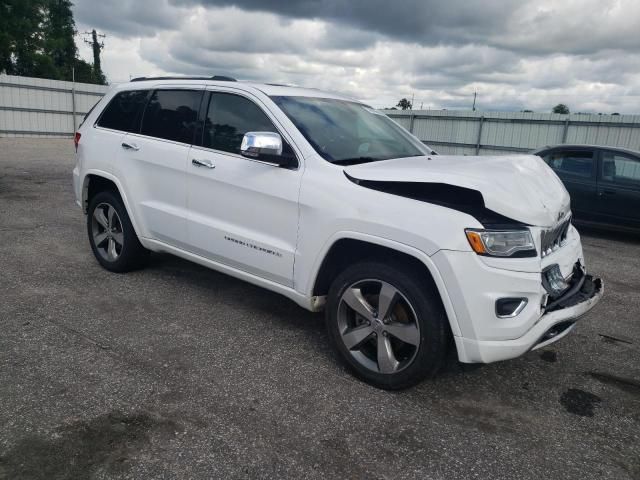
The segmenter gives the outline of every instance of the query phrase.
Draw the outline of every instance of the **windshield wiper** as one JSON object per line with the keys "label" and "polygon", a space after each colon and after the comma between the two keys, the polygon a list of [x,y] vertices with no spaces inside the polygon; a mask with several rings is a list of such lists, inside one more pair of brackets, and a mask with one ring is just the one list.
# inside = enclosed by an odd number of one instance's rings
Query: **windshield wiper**
{"label": "windshield wiper", "polygon": [[345,158],[346,159],[333,160],[332,163],[339,165],[353,165],[362,163],[366,163],[378,161],[385,160],[385,159],[371,157],[369,156],[359,156],[361,157]]}

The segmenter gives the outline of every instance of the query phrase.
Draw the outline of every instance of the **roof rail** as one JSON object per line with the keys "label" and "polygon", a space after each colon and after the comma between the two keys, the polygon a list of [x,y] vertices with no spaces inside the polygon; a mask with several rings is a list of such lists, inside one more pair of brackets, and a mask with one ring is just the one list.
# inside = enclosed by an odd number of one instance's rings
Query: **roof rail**
{"label": "roof rail", "polygon": [[148,77],[137,77],[130,80],[132,82],[154,80],[203,80],[226,81],[230,81],[234,82],[237,81],[235,78],[227,76],[215,75],[210,77],[200,76],[170,76]]}

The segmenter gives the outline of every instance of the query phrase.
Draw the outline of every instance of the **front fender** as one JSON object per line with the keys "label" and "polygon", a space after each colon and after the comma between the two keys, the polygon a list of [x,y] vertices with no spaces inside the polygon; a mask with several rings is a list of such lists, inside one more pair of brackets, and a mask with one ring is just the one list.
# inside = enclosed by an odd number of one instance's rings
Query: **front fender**
{"label": "front fender", "polygon": [[[311,268],[310,275],[307,275],[308,281],[304,288],[304,293],[308,298],[313,296],[313,289],[317,279],[324,260],[331,249],[338,241],[347,239],[361,241],[387,248],[406,254],[418,260],[426,267],[434,281],[444,306],[454,336],[461,336],[460,330],[453,306],[443,279],[438,269],[435,264],[427,254],[414,247],[395,241],[385,238],[353,231],[338,231],[327,239],[314,261]],[[300,272],[295,272],[297,277]]]}

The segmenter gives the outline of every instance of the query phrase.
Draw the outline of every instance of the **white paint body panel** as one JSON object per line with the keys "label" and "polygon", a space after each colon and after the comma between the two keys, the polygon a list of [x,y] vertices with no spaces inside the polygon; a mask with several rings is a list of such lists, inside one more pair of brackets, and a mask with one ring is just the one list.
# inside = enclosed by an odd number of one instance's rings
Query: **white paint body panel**
{"label": "white paint body panel", "polygon": [[[366,188],[349,181],[344,171],[357,179],[451,184],[481,191],[487,208],[529,225],[539,252],[541,230],[556,224],[559,216],[569,208],[569,196],[553,172],[535,156],[510,156],[490,158],[427,156],[342,167],[325,162],[266,94],[341,97],[312,90],[238,83],[204,81],[205,89],[239,94],[251,99],[267,114],[296,153],[299,161],[298,169],[285,169],[228,153],[131,134],[126,135],[94,126],[103,106],[95,109],[80,130],[82,135],[73,176],[77,201],[86,208],[86,188],[90,175],[100,175],[116,183],[142,244],[152,250],[169,252],[283,294],[309,310],[316,308],[314,285],[323,261],[335,242],[347,238],[380,245],[415,257],[430,271],[442,299],[462,362],[486,362],[515,357],[534,347],[544,330],[563,320],[584,314],[584,308],[561,310],[545,316],[540,306],[544,292],[541,282],[541,270],[556,262],[567,276],[577,261],[584,262],[579,236],[572,226],[565,245],[545,258],[484,258],[473,253],[464,234],[464,228],[483,228],[478,220],[463,212]],[[500,319],[495,315],[495,299],[521,295],[530,301],[516,318]],[[183,86],[185,82],[151,81],[122,85],[105,95],[105,106],[118,90]],[[208,160],[216,167],[212,169],[193,166],[192,158]],[[137,151],[123,150],[120,145],[124,138],[141,148]],[[203,88],[201,81],[192,88]]]}
{"label": "white paint body panel", "polygon": [[190,161],[187,167],[188,177],[188,243],[193,252],[287,286],[293,286],[293,270],[298,228],[298,197],[302,172],[298,170],[287,170],[231,154],[192,147],[189,157],[211,161],[215,168],[211,169],[194,166]]}
{"label": "white paint body panel", "polygon": [[505,216],[530,225],[550,227],[558,222],[558,212],[568,211],[570,202],[569,195],[561,181],[541,158],[533,155],[519,155],[485,156],[480,157],[433,155],[435,156],[416,157],[355,165],[346,169],[349,174],[358,179],[392,181],[403,181],[450,184],[475,190],[482,192],[486,207]]}

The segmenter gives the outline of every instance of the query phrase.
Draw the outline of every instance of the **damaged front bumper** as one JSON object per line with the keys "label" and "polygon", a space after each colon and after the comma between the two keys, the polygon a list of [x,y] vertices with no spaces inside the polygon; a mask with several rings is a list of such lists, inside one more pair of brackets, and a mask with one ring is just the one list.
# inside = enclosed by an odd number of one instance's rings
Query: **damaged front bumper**
{"label": "damaged front bumper", "polygon": [[562,338],[572,330],[577,320],[593,308],[600,300],[604,291],[604,285],[600,278],[594,278],[590,275],[582,274],[565,294],[547,305],[546,312],[541,318],[541,322],[553,324],[540,338],[538,342],[531,348],[534,350],[546,346]]}
{"label": "damaged front bumper", "polygon": [[580,280],[577,288],[572,288],[563,295],[552,302],[548,303],[548,307],[535,325],[524,335],[519,338],[510,340],[488,341],[462,339],[468,362],[476,362],[487,363],[509,359],[517,357],[531,350],[536,350],[559,340],[568,334],[574,327],[577,320],[591,310],[601,300],[604,290],[603,280],[584,274]]}

